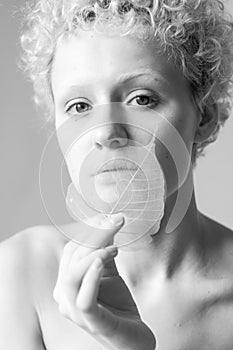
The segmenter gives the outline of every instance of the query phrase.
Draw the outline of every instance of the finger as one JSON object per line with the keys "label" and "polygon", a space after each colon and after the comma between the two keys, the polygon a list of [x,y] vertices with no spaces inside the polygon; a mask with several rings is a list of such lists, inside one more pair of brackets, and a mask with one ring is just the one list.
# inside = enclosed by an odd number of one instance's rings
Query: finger
{"label": "finger", "polygon": [[117,256],[118,252],[118,248],[115,246],[111,246],[107,247],[92,251],[89,255],[86,256],[81,259],[78,253],[77,254],[73,254],[72,258],[69,264],[69,268],[67,274],[69,275],[70,279],[74,281],[75,284],[78,280],[82,279],[85,274],[95,259],[99,257],[99,258],[103,260],[105,266],[110,266],[110,263],[113,258]]}
{"label": "finger", "polygon": [[[115,235],[120,229],[124,223],[124,218],[122,213],[118,213],[105,218],[100,221],[102,222],[100,222],[97,230],[90,230],[88,235],[86,239],[86,246],[89,246],[88,245],[93,248],[96,249],[106,246],[112,243]],[[90,218],[88,224],[92,225],[92,222]]]}
{"label": "finger", "polygon": [[110,245],[113,241],[115,234],[120,230],[124,223],[124,216],[120,213],[104,219],[98,223],[98,227],[93,228],[92,226],[88,226],[92,223],[90,218],[87,226],[86,224],[80,226],[79,230],[86,230],[86,237],[85,244],[80,244],[78,249],[74,252],[79,256],[80,259],[85,256],[89,254],[94,250],[107,246],[110,242]]}
{"label": "finger", "polygon": [[104,261],[104,268],[103,277],[109,277],[118,276],[119,274],[114,258],[116,257],[114,256],[115,257],[111,257],[106,261]]}
{"label": "finger", "polygon": [[59,266],[58,275],[55,287],[53,292],[53,296],[56,301],[59,299],[59,295],[60,285],[63,279],[63,276],[66,275],[67,267],[68,266],[74,251],[77,249],[77,243],[76,245],[72,245],[66,244],[64,248],[63,249],[63,253],[61,257]]}
{"label": "finger", "polygon": [[101,278],[103,274],[104,265],[101,259],[97,258],[92,264],[89,269],[84,278],[78,295],[76,301],[76,306],[84,315],[85,322],[90,330],[94,333],[100,333],[107,332],[116,328],[116,321],[111,312],[97,304],[97,300]]}
{"label": "finger", "polygon": [[101,277],[103,272],[104,265],[102,260],[98,256],[94,261],[89,268],[82,281],[82,284],[80,290],[76,299],[76,305],[80,311],[85,312],[83,313],[88,313],[97,311],[97,298],[100,282]]}
{"label": "finger", "polygon": [[[80,259],[93,251],[94,249],[90,247],[88,243],[93,239],[92,236],[97,236],[100,240],[110,234],[114,235],[119,229],[118,227],[114,225],[114,221],[109,219],[104,218],[104,220],[102,215],[97,215],[96,217],[90,218],[85,222],[79,222],[77,227],[77,224],[69,226],[69,231],[76,229],[81,234],[85,233],[86,237],[87,245],[85,248],[78,250],[82,246],[75,241],[69,241],[64,247],[62,256],[60,260],[59,270],[58,275],[57,282],[53,294],[55,300],[59,299],[59,295],[58,291],[60,287],[60,283],[62,282],[64,275],[66,277],[68,268],[73,256],[75,260]],[[104,246],[104,241],[102,241],[102,246]],[[95,226],[95,232],[93,232],[94,228]],[[102,235],[104,231],[105,236]],[[116,215],[115,218],[115,224],[116,222]],[[100,242],[99,240],[99,245],[101,245]],[[123,217],[121,217],[122,222]],[[89,236],[89,241],[87,240]],[[70,234],[73,232],[69,232]]]}
{"label": "finger", "polygon": [[[114,235],[118,232],[124,223],[124,219],[121,213],[114,215],[112,215],[111,220],[108,218],[103,219],[102,215],[98,215],[94,217],[89,219],[87,225],[87,222],[79,222],[77,227],[75,224],[72,228],[74,230],[74,226],[78,229],[80,233],[85,232],[87,245],[86,246],[82,246],[73,241],[68,242],[64,248],[62,257],[60,263],[57,281],[54,291],[53,296],[56,301],[59,297],[60,284],[63,282],[63,276],[66,276],[69,264],[73,257],[76,259],[80,259],[89,254],[97,247],[105,247],[109,241],[113,240]],[[95,232],[93,232],[93,225],[95,228]],[[90,246],[90,242],[92,242],[92,246]],[[93,246],[93,241],[96,246]]]}
{"label": "finger", "polygon": [[116,256],[118,252],[117,247],[110,247],[108,248],[96,250],[91,253],[81,260],[77,258],[77,259],[72,258],[72,260],[69,265],[69,267],[66,272],[64,276],[59,275],[58,282],[58,288],[61,294],[66,297],[71,304],[75,305],[75,300],[79,291],[82,281],[90,266],[97,257],[103,260],[105,264]]}

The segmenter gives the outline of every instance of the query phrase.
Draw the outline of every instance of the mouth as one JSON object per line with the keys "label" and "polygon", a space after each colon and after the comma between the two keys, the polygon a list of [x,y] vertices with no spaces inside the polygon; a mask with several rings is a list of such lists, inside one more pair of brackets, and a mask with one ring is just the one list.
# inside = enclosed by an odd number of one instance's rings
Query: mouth
{"label": "mouth", "polygon": [[96,171],[95,176],[100,174],[122,172],[134,172],[138,170],[138,168],[133,162],[127,161],[123,161],[115,160],[107,163],[102,166]]}

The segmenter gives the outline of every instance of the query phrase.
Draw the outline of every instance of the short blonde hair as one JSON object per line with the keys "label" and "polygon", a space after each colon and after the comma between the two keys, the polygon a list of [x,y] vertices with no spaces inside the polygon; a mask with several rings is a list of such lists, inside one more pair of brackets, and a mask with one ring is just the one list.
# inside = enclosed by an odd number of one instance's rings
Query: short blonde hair
{"label": "short blonde hair", "polygon": [[204,118],[209,108],[214,104],[218,104],[219,116],[217,125],[209,139],[194,145],[194,159],[203,152],[204,147],[215,140],[220,128],[229,116],[232,104],[233,48],[233,26],[230,16],[225,13],[223,3],[218,0],[121,0],[38,0],[26,5],[23,33],[21,37],[23,69],[27,72],[34,86],[34,98],[36,103],[45,106],[47,111],[45,115],[46,122],[50,122],[54,119],[52,94],[50,80],[50,73],[57,42],[63,35],[76,32],[80,29],[94,29],[100,31],[106,30],[106,25],[110,30],[120,29],[120,35],[134,34],[140,39],[144,41],[156,38],[160,44],[161,52],[167,52],[169,59],[179,68],[190,83],[194,99]]}

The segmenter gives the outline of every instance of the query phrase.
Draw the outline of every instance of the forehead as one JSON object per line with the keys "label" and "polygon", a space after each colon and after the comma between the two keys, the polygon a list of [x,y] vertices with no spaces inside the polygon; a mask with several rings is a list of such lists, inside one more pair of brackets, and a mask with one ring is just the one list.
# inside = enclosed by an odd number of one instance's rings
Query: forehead
{"label": "forehead", "polygon": [[114,79],[125,73],[136,72],[153,71],[157,73],[159,77],[165,81],[174,81],[174,78],[184,82],[184,78],[180,71],[177,70],[172,63],[168,61],[168,55],[159,53],[159,46],[155,39],[149,43],[144,43],[135,37],[127,35],[125,36],[116,35],[112,36],[105,34],[92,31],[80,31],[75,35],[70,35],[61,39],[58,43],[54,57],[52,72],[52,84],[53,90],[68,85],[76,84],[78,80],[81,83],[92,84],[104,82],[114,82]]}

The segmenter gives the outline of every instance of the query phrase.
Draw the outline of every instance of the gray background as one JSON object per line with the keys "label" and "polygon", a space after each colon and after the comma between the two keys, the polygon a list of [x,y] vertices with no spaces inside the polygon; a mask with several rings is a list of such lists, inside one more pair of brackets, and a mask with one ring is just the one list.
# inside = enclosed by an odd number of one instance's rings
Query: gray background
{"label": "gray background", "polygon": [[[17,63],[19,55],[19,45],[20,21],[19,8],[24,4],[25,0],[0,0],[0,53],[0,65],[1,69],[0,80],[1,113],[0,124],[0,208],[1,222],[0,241],[5,238],[27,227],[44,224],[51,224],[51,220],[46,212],[41,199],[38,178],[41,153],[46,142],[46,132],[40,119],[40,113],[35,109],[32,99],[32,88],[18,68]],[[195,173],[196,196],[199,209],[206,214],[227,226],[233,228],[233,112],[231,117],[227,122],[218,139],[213,145],[209,146],[205,156],[199,160]],[[56,223],[70,222],[69,216],[65,214],[59,201],[55,201],[56,211]],[[229,0],[226,4],[233,14],[233,2]],[[53,184],[53,176],[57,175],[51,173],[48,180]]]}

